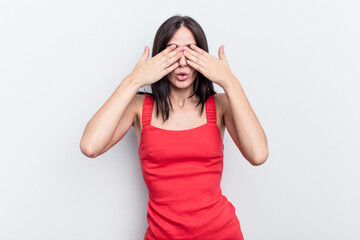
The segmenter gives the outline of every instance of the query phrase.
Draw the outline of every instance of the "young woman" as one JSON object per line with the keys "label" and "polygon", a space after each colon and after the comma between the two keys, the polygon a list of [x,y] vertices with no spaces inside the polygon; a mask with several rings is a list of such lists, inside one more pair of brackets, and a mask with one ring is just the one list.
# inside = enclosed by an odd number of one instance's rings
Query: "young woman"
{"label": "young woman", "polygon": [[[206,37],[200,25],[192,17],[175,15],[166,20],[159,28],[154,39],[152,56],[149,60],[149,50],[146,46],[143,54],[133,70],[120,84],[111,96],[87,124],[80,143],[81,150],[86,156],[94,158],[104,153],[123,138],[132,125],[135,130],[138,141],[138,150],[143,177],[149,191],[149,197],[147,219],[149,224],[144,239],[225,239],[238,240],[243,239],[241,228],[234,207],[222,193],[220,186],[223,167],[223,138],[225,127],[238,148],[246,159],[253,165],[260,165],[265,162],[268,156],[268,148],[265,134],[247,99],[240,83],[232,73],[224,53],[224,45],[219,48],[219,59],[209,54]],[[215,93],[213,86],[214,82],[223,88],[225,93]],[[140,87],[151,85],[151,93],[139,92]]]}

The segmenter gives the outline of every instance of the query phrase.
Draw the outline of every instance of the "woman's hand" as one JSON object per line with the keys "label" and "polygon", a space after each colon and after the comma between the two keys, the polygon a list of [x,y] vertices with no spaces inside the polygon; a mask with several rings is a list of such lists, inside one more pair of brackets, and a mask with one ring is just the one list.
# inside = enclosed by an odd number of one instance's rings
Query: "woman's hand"
{"label": "woman's hand", "polygon": [[148,59],[150,51],[146,45],[143,54],[131,73],[132,76],[140,83],[141,87],[158,81],[178,67],[178,60],[182,55],[181,49],[176,47],[176,45],[171,45],[155,56],[149,59]]}
{"label": "woman's hand", "polygon": [[190,44],[190,48],[186,47],[185,48],[184,54],[187,59],[187,63],[193,68],[205,76],[205,77],[223,87],[225,83],[234,77],[231,71],[224,52],[224,45],[220,46],[218,53],[219,59],[211,55],[207,52],[200,48],[194,44]]}

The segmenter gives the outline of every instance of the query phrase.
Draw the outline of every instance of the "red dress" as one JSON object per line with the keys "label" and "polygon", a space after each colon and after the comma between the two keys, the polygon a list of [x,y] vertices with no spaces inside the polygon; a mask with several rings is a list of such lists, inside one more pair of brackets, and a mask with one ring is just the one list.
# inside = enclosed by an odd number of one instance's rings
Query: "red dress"
{"label": "red dress", "polygon": [[184,130],[167,130],[150,125],[154,100],[150,95],[145,94],[142,113],[142,121],[143,127],[138,152],[144,181],[149,191],[149,196],[147,217],[148,225],[144,240],[181,240],[185,239],[208,240],[244,240],[239,221],[235,213],[235,208],[222,193],[220,185],[223,167],[223,144],[220,132],[216,122],[216,113],[215,100],[212,94],[206,101],[206,111],[207,123],[195,128]]}

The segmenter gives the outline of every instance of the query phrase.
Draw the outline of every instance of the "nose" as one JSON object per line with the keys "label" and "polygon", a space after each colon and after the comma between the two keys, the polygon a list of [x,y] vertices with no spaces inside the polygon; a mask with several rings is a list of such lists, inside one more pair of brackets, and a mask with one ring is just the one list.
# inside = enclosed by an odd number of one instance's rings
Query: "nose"
{"label": "nose", "polygon": [[179,60],[179,64],[182,68],[183,67],[187,65],[186,58],[184,54],[184,48],[181,50],[182,54],[182,55]]}

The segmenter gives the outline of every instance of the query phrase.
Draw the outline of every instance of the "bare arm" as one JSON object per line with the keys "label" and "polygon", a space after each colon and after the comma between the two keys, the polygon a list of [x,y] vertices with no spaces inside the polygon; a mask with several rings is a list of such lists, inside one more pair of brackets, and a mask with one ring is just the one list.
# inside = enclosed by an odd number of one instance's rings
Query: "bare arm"
{"label": "bare arm", "polygon": [[146,46],[144,52],[131,74],[130,74],[122,81],[114,92],[101,108],[95,114],[88,123],[84,131],[80,144],[80,148],[83,154],[89,157],[94,158],[105,152],[112,146],[121,139],[133,124],[136,114],[136,100],[135,98],[137,90],[143,86],[154,83],[175,69],[178,65],[177,61],[182,55],[179,48],[175,49],[175,46],[170,46],[148,60],[149,50]]}
{"label": "bare arm", "polygon": [[127,114],[126,118],[128,120],[126,125],[125,121],[122,125],[124,129],[120,129],[122,133],[126,133],[131,126],[136,115],[134,104],[130,104],[136,94],[137,90],[141,87],[132,77],[132,75],[128,75],[119,85],[111,96],[89,121],[84,131],[80,144],[81,151],[87,156],[94,158],[103,153],[103,151],[110,142],[117,127],[126,110],[127,110]]}
{"label": "bare arm", "polygon": [[232,73],[224,52],[224,45],[221,46],[218,51],[219,59],[211,55],[207,52],[195,45],[191,43],[190,48],[186,47],[184,54],[188,59],[187,63],[201,73],[210,80],[221,86],[225,91],[226,98],[221,97],[224,108],[224,118],[226,127],[235,143],[243,155],[251,164],[256,166],[264,163],[268,157],[268,146],[266,136],[246,96],[240,83]]}
{"label": "bare arm", "polygon": [[224,114],[225,124],[229,132],[235,143],[244,156],[252,165],[257,166],[263,164],[269,156],[268,147],[266,135],[250,104],[240,83],[234,76],[232,79],[229,79],[228,84],[224,86],[225,94],[226,98],[224,100],[226,110]]}

